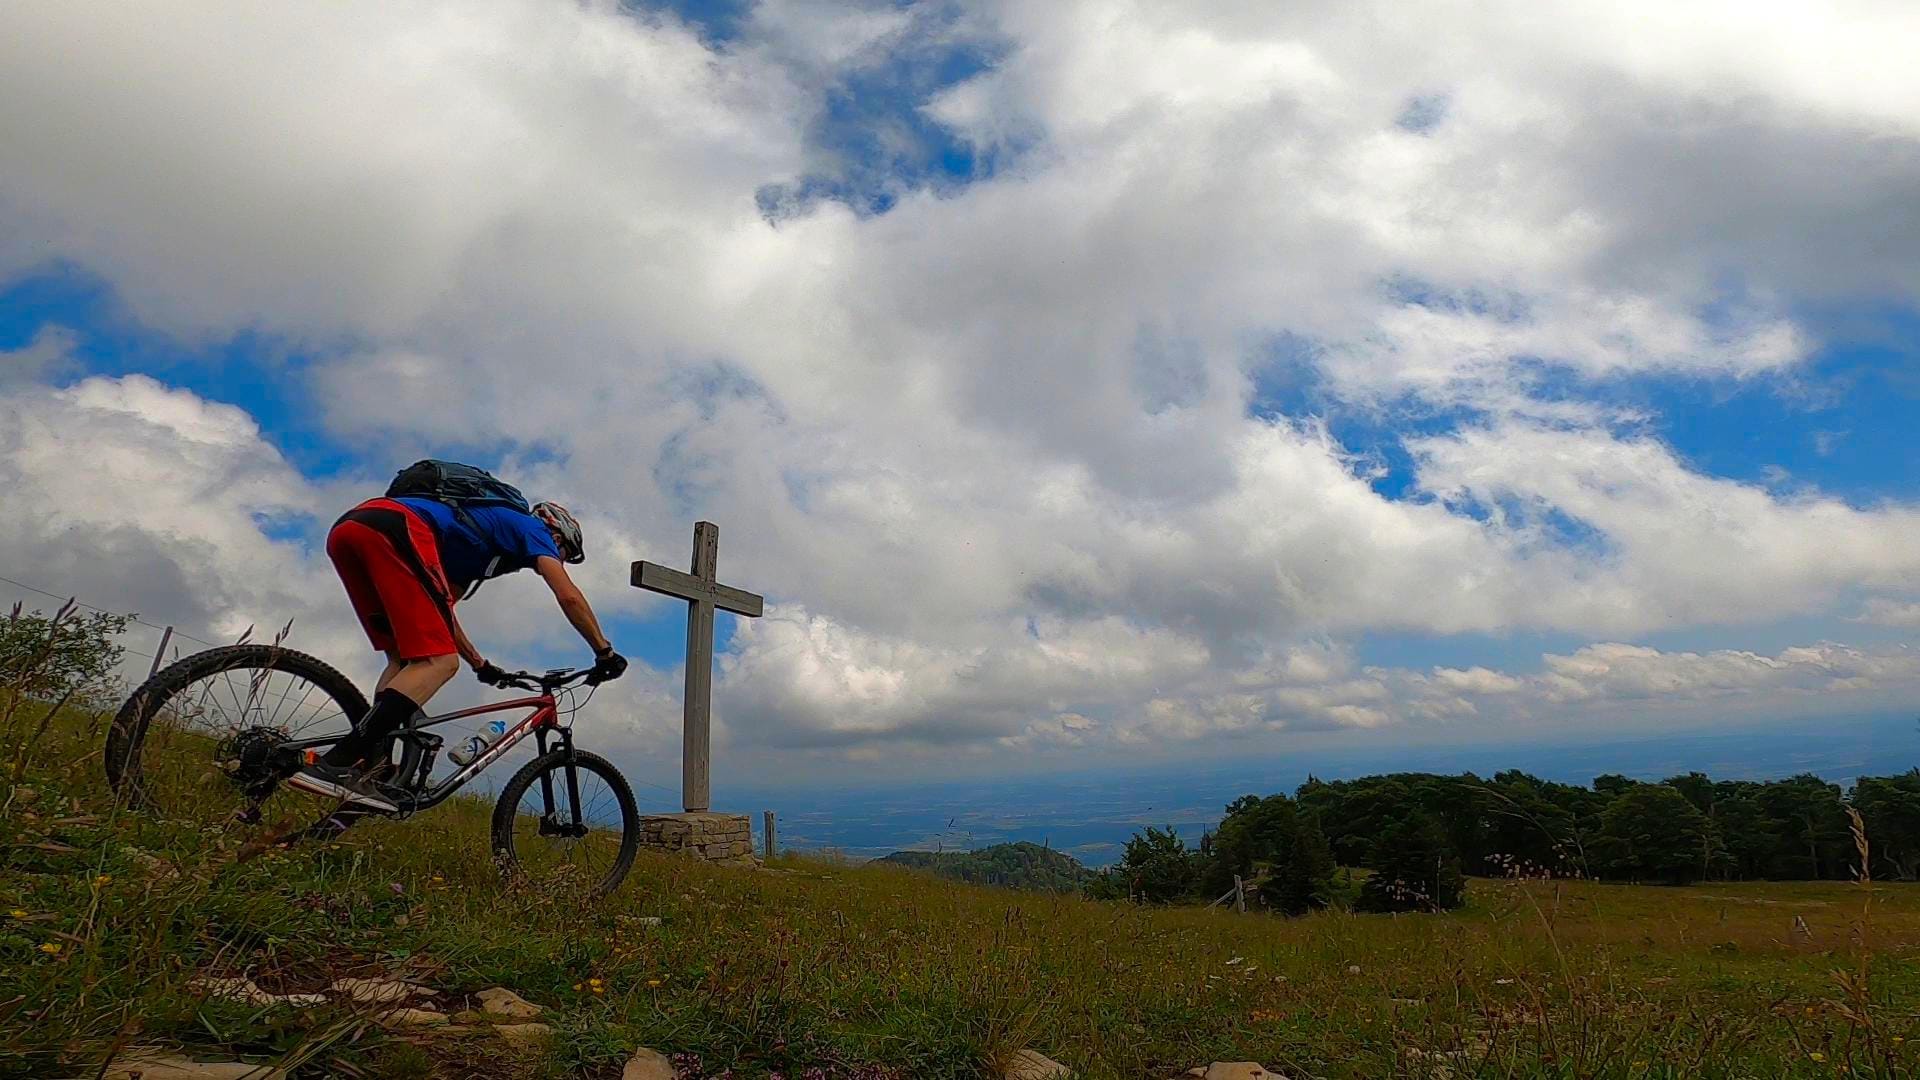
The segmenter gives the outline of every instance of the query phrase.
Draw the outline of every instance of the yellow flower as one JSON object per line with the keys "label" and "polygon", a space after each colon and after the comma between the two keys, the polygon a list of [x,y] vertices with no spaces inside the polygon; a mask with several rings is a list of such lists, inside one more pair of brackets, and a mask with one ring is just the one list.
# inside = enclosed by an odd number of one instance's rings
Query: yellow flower
{"label": "yellow flower", "polygon": [[12,918],[19,919],[25,919],[29,917],[29,913],[21,909],[14,909],[9,913]]}
{"label": "yellow flower", "polygon": [[61,950],[61,946],[56,943],[48,942],[39,946],[39,950],[50,955],[58,955]]}
{"label": "yellow flower", "polygon": [[1810,1058],[1814,1061],[1818,1062],[1822,1062],[1826,1059],[1824,1054],[1816,1051],[1809,1054]]}
{"label": "yellow flower", "polygon": [[661,979],[648,979],[645,984],[650,988],[658,988],[661,984]]}
{"label": "yellow flower", "polygon": [[111,883],[113,879],[111,875],[101,874],[94,879],[94,886],[99,887],[104,886]]}
{"label": "yellow flower", "polygon": [[579,991],[583,989],[583,984],[579,983],[572,984],[572,989],[575,991]]}
{"label": "yellow flower", "polygon": [[596,984],[591,986],[591,992],[597,995],[604,993],[604,987],[600,985]]}

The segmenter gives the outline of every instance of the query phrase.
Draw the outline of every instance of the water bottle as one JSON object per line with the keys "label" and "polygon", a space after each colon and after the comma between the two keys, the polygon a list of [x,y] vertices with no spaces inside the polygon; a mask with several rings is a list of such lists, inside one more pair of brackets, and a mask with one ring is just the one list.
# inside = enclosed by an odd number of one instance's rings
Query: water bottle
{"label": "water bottle", "polygon": [[448,752],[448,758],[455,764],[463,767],[470,764],[479,757],[494,743],[504,736],[507,729],[506,720],[496,720],[489,723],[484,731],[471,737],[458,749]]}

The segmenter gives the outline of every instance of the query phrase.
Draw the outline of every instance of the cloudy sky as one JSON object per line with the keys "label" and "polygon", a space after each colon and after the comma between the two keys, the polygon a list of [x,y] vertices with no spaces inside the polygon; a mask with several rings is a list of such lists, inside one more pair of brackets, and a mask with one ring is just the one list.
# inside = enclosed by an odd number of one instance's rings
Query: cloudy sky
{"label": "cloudy sky", "polygon": [[[696,518],[721,524],[721,579],[768,595],[765,618],[731,625],[715,682],[722,776],[809,782],[1295,755],[1317,748],[1549,740],[1888,714],[1920,694],[1920,438],[1920,64],[1920,8],[1901,0],[1765,5],[1699,0],[1249,3],[461,0],[441,3],[89,5],[28,1],[0,9],[0,574],[214,638],[295,619],[295,643],[366,675],[375,668],[318,544],[330,520],[419,455],[468,459],[576,510],[589,532],[583,583],[638,667],[594,704],[593,724],[642,770],[677,750],[681,609],[625,585],[631,559],[684,562]],[[536,581],[491,585],[463,613],[482,649],[510,666],[586,659]]]}

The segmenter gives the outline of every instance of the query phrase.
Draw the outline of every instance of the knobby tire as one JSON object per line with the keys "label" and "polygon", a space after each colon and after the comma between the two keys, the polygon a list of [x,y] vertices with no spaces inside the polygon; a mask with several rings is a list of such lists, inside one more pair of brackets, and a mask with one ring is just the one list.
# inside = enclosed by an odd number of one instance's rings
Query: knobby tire
{"label": "knobby tire", "polygon": [[515,849],[514,836],[515,821],[521,800],[543,774],[552,772],[555,791],[566,790],[565,770],[569,752],[577,769],[599,776],[614,794],[621,814],[621,838],[619,851],[613,866],[591,890],[593,896],[605,896],[618,887],[630,871],[639,844],[639,815],[632,789],[622,774],[608,760],[589,752],[558,747],[536,758],[517,771],[504,787],[494,809],[492,824],[493,850],[503,870],[511,876],[521,870],[521,862]]}

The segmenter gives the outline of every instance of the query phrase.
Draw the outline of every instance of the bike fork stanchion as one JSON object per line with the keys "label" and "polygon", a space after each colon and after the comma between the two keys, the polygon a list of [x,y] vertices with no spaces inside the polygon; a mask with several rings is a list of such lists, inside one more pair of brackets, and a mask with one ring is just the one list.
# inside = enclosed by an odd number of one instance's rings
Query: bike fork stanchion
{"label": "bike fork stanchion", "polygon": [[[543,803],[542,824],[544,829],[549,823],[558,824],[555,820],[555,803],[550,773],[544,772],[540,775]],[[536,736],[539,756],[544,757],[548,751],[548,732],[544,727],[536,730]]]}
{"label": "bike fork stanchion", "polygon": [[584,820],[580,801],[576,759],[570,731],[563,731],[562,736],[565,753],[565,767],[572,818],[571,825],[577,834],[583,830]]}

